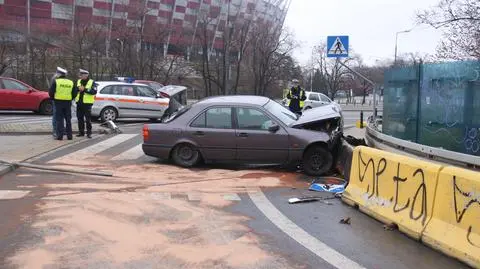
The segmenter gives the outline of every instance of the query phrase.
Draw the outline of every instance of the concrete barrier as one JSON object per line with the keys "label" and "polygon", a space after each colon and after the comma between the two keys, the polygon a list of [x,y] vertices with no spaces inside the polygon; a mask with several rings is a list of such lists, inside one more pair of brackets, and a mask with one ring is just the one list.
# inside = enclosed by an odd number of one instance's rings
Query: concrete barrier
{"label": "concrete barrier", "polygon": [[455,257],[476,268],[480,268],[480,173],[460,168],[448,166],[444,168],[439,175],[439,183],[436,192],[432,219],[428,224],[422,236],[422,240],[428,245],[443,252],[448,255]]}
{"label": "concrete barrier", "polygon": [[336,168],[343,176],[347,182],[349,181],[351,169],[351,165],[353,152],[354,147],[342,139],[341,142],[338,147],[336,156],[336,160],[335,164]]}
{"label": "concrete barrier", "polygon": [[345,191],[342,198],[344,202],[353,206],[358,206],[361,211],[387,224],[396,224],[399,230],[416,239],[420,239],[422,233],[432,215],[436,188],[438,180],[438,176],[442,166],[396,154],[362,146],[354,148],[348,187]]}

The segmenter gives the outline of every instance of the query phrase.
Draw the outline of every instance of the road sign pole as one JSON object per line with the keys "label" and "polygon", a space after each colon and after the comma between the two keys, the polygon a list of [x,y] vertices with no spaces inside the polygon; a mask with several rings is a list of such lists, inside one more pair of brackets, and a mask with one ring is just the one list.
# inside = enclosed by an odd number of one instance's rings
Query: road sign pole
{"label": "road sign pole", "polygon": [[376,99],[377,90],[376,92],[377,85],[372,81],[362,74],[352,69],[340,61],[337,62],[351,72],[357,75],[372,85],[373,89],[373,99],[374,105],[373,103],[374,112],[377,108]]}

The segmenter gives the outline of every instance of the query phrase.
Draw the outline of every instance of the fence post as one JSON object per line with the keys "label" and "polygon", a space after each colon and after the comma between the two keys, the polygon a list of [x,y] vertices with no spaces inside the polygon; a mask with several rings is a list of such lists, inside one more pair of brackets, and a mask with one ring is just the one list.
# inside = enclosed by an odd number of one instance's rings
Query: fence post
{"label": "fence post", "polygon": [[418,85],[417,104],[417,109],[416,126],[415,143],[419,143],[420,138],[421,118],[421,96],[423,77],[423,60],[420,60],[418,67]]}

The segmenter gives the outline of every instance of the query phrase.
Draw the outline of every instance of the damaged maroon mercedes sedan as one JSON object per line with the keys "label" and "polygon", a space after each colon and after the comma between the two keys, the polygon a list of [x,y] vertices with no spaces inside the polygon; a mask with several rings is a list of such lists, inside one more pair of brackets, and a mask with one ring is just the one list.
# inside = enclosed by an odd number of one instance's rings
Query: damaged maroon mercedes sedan
{"label": "damaged maroon mercedes sedan", "polygon": [[299,116],[291,112],[279,103],[266,97],[240,95],[235,96],[222,96],[206,98],[192,105],[185,106],[169,116],[161,123],[145,124],[143,131],[144,141],[142,147],[145,154],[162,159],[170,159],[176,164],[183,167],[192,167],[203,161],[207,163],[272,164],[289,165],[302,165],[306,174],[317,176],[325,174],[332,168],[335,149],[339,142],[343,131],[343,120],[341,112],[334,105],[328,105],[308,110]]}

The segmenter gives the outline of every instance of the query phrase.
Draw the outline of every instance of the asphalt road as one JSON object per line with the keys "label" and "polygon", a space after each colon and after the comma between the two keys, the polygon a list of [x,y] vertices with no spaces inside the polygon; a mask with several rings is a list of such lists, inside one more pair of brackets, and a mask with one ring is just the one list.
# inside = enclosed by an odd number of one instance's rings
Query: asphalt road
{"label": "asphalt road", "polygon": [[[353,268],[463,268],[467,267],[406,237],[397,231],[385,231],[382,224],[346,205],[329,194],[306,191],[312,178],[275,168],[264,170],[217,166],[203,167],[196,169],[182,169],[142,155],[138,150],[141,140],[141,125],[124,128],[124,134],[94,139],[36,158],[33,162],[46,167],[60,167],[70,169],[85,169],[113,172],[113,177],[99,177],[21,169],[0,178],[0,247],[0,268],[233,268]],[[327,200],[301,204],[288,204],[287,199],[304,195],[328,198]],[[351,225],[340,224],[338,220],[350,216]]]}

